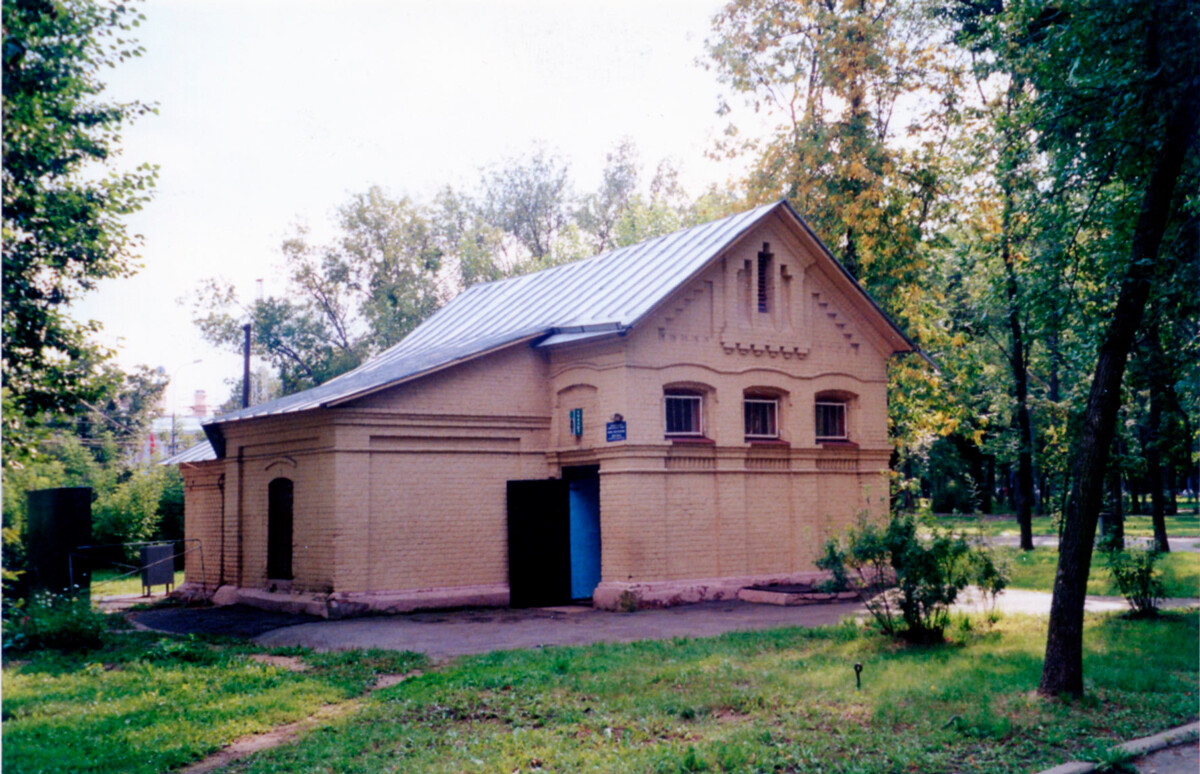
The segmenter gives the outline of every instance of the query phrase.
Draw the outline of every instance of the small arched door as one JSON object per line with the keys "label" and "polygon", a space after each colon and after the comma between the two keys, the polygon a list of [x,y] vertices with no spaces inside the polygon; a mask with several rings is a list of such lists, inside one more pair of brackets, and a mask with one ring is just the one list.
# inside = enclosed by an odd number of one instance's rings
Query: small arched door
{"label": "small arched door", "polygon": [[267,577],[271,580],[291,580],[293,576],[292,567],[293,523],[293,482],[286,478],[278,478],[271,481],[268,488],[268,530],[267,553]]}

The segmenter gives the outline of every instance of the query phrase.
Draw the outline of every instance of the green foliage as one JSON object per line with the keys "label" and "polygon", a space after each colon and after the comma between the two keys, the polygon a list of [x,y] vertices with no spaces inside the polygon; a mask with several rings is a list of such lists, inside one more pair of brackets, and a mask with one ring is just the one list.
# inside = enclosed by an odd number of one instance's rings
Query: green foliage
{"label": "green foliage", "polygon": [[246,303],[226,280],[210,279],[203,284],[193,306],[193,319],[208,342],[231,351],[241,352],[245,319],[253,324],[253,352],[268,361],[279,377],[279,394],[288,394],[326,382],[397,342],[462,288],[579,259],[597,250],[626,245],[731,213],[737,199],[714,188],[693,203],[682,193],[674,167],[660,164],[646,194],[638,190],[639,176],[636,148],[625,140],[609,156],[600,190],[576,196],[566,163],[542,147],[482,170],[478,193],[443,188],[430,203],[393,195],[376,186],[353,196],[338,212],[339,235],[328,244],[314,245],[302,226],[282,244],[287,282],[285,293]]}
{"label": "green foliage", "polygon": [[1004,572],[982,549],[972,548],[963,537],[934,528],[930,537],[920,536],[916,519],[908,514],[895,514],[882,526],[862,516],[857,528],[852,528],[842,541],[830,540],[817,566],[832,574],[836,588],[850,587],[857,591],[884,633],[918,642],[942,641],[949,618],[950,607],[964,588],[971,583],[978,583],[994,596],[1007,584]]}
{"label": "green foliage", "polygon": [[1158,604],[1165,597],[1165,587],[1156,565],[1161,554],[1156,548],[1123,550],[1114,543],[1110,542],[1102,545],[1108,569],[1120,593],[1129,603],[1135,614],[1142,616],[1151,616],[1157,613]]}
{"label": "green foliage", "polygon": [[[87,0],[6,0],[4,7],[3,84],[3,377],[9,400],[4,412],[15,411],[28,421],[49,413],[69,411],[81,400],[96,395],[94,363],[103,353],[89,340],[96,324],[75,322],[66,314],[71,302],[102,279],[131,274],[138,238],[127,233],[123,218],[141,208],[155,179],[155,169],[145,164],[127,173],[106,169],[119,151],[120,130],[131,120],[153,109],[143,104],[104,102],[100,71],[143,53],[129,37],[142,18],[129,4],[114,5]],[[6,431],[3,442],[6,465],[19,455],[29,437]]]}
{"label": "green foliage", "polygon": [[[169,480],[173,477],[167,468],[157,466],[132,471],[127,479],[114,486],[111,490],[101,493],[93,505],[93,539],[98,544],[106,544],[145,541],[160,535],[161,529],[160,505]],[[133,560],[139,555],[138,547],[129,547],[126,551],[126,559]]]}
{"label": "green foliage", "polygon": [[43,591],[35,593],[21,604],[15,605],[7,611],[4,621],[3,646],[5,652],[19,652],[46,649],[69,651],[96,649],[102,644],[107,628],[104,614],[94,608],[87,597],[55,594]]}

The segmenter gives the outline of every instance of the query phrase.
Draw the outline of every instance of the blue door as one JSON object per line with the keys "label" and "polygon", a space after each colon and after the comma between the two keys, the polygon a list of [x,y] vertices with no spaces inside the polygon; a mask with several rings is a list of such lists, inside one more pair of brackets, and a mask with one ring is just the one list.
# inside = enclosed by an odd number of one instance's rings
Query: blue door
{"label": "blue door", "polygon": [[601,578],[600,499],[598,469],[591,475],[569,481],[569,499],[571,594],[572,599],[590,599]]}

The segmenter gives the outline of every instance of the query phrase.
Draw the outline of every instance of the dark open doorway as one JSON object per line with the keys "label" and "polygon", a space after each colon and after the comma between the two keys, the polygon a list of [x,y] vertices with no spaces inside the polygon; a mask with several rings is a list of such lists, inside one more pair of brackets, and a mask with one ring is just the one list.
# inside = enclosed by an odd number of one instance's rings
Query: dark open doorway
{"label": "dark open doorway", "polygon": [[286,478],[277,478],[270,482],[268,488],[268,529],[267,552],[267,576],[269,580],[289,580],[293,579],[292,558],[293,534],[293,482]]}
{"label": "dark open doorway", "polygon": [[510,603],[514,608],[567,604],[573,600],[589,599],[600,580],[599,466],[563,468],[563,478],[508,482],[507,490]]}

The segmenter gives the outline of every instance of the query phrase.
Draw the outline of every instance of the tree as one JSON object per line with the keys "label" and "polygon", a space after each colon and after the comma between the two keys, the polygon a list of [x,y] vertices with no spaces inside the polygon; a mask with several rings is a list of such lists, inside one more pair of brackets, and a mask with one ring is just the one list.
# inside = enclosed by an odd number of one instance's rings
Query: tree
{"label": "tree", "polygon": [[[142,49],[127,38],[144,17],[125,4],[110,5],[88,0],[5,0],[3,28],[3,378],[7,394],[6,411],[16,411],[28,422],[47,412],[64,412],[98,391],[92,366],[103,352],[89,339],[98,324],[76,322],[67,315],[70,303],[102,279],[132,274],[139,237],[128,233],[122,218],[140,209],[148,199],[156,168],[145,164],[131,171],[97,174],[117,157],[120,130],[130,121],[154,108],[138,102],[122,103],[102,101],[101,69],[141,55]],[[27,438],[4,433],[5,464],[12,464]]]}
{"label": "tree", "polygon": [[640,165],[638,161],[636,148],[631,140],[626,138],[612,151],[608,153],[601,187],[597,192],[585,195],[576,216],[579,226],[585,231],[593,235],[593,249],[597,254],[614,247],[618,238],[617,230],[621,221],[629,211],[637,192]]}
{"label": "tree", "polygon": [[306,228],[300,227],[281,246],[288,283],[286,294],[243,303],[229,282],[213,278],[204,283],[193,305],[193,318],[207,341],[238,353],[243,347],[242,326],[248,321],[253,329],[252,351],[276,368],[284,395],[318,385],[357,366],[369,356],[396,343],[441,305],[444,299],[439,279],[444,252],[426,208],[404,197],[393,198],[377,186],[354,196],[339,211],[340,235],[328,245],[311,245]]}
{"label": "tree", "polygon": [[1047,695],[1083,693],[1082,642],[1083,607],[1109,451],[1113,440],[1124,372],[1160,260],[1171,254],[1160,249],[1169,232],[1177,230],[1196,187],[1197,120],[1200,115],[1200,57],[1193,43],[1200,32],[1200,13],[1186,0],[1162,0],[1144,4],[1080,2],[1064,10],[1051,5],[1017,9],[1013,20],[1025,30],[1036,51],[1022,52],[1020,61],[1029,71],[1041,105],[1034,122],[1060,181],[1084,182],[1103,181],[1118,188],[1120,218],[1103,224],[1111,249],[1127,254],[1099,346],[1080,433],[1075,443],[1071,496],[1066,510],[1040,690]]}
{"label": "tree", "polygon": [[[787,197],[846,266],[901,321],[908,317],[906,286],[911,286],[925,267],[919,245],[941,191],[938,151],[956,120],[953,67],[942,58],[917,2],[810,0],[782,4],[767,0],[733,0],[714,19],[714,35],[706,42],[712,65],[721,81],[747,101],[756,113],[765,113],[778,122],[770,137],[761,143],[742,143],[732,126],[722,150],[731,155],[750,155],[754,162],[746,182],[752,202]],[[899,107],[914,109],[931,98],[937,109],[921,111],[907,128],[893,125]],[[725,101],[719,111],[727,115],[733,108]]]}
{"label": "tree", "polygon": [[[775,124],[764,139],[745,141],[732,124],[717,153],[751,159],[745,186],[751,203],[786,197],[885,311],[929,353],[952,352],[958,346],[944,325],[945,301],[936,278],[942,268],[931,263],[932,249],[955,224],[949,201],[960,171],[948,149],[961,123],[958,65],[949,47],[940,44],[919,0],[802,0],[785,4],[766,0],[731,0],[713,21],[713,33],[706,42],[711,66],[721,81],[753,110]],[[933,438],[960,431],[975,436],[969,414],[952,400],[956,383],[909,359],[895,362],[890,369],[891,436],[897,447],[896,466],[902,472],[928,452]],[[723,101],[718,112],[733,115],[731,101]],[[911,116],[904,127],[896,117]]]}
{"label": "tree", "polygon": [[536,267],[552,265],[562,258],[580,256],[563,256],[559,242],[571,222],[572,194],[567,162],[539,147],[527,157],[509,159],[504,164],[491,168],[484,176],[481,208],[487,222],[507,233],[529,252]]}
{"label": "tree", "polygon": [[444,187],[429,204],[374,187],[353,196],[338,212],[339,235],[327,244],[313,244],[302,226],[282,243],[287,293],[246,303],[227,280],[206,279],[193,303],[193,319],[208,342],[240,353],[245,322],[253,325],[253,352],[271,365],[278,377],[278,389],[257,390],[257,394],[286,395],[327,381],[398,342],[457,292],[477,282],[497,280],[590,255],[588,244],[597,249],[619,247],[732,213],[741,201],[716,187],[692,202],[679,185],[675,168],[663,161],[658,167],[647,192],[638,190],[640,170],[634,145],[624,140],[610,154],[600,190],[584,197],[578,209],[566,164],[539,147],[531,154],[482,170],[479,194]]}

